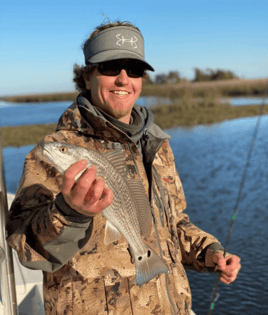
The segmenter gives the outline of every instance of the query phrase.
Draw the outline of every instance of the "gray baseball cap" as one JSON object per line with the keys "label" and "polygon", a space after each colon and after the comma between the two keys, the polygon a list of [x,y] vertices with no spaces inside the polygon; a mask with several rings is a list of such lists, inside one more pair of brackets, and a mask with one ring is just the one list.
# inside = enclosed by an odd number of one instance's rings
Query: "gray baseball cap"
{"label": "gray baseball cap", "polygon": [[136,29],[131,27],[125,26],[116,26],[104,30],[95,35],[84,47],[85,63],[89,62],[92,63],[98,63],[111,60],[122,59],[134,59],[142,61],[145,65],[145,68],[149,70],[154,71],[151,65],[148,64],[144,59],[144,39],[140,32]]}

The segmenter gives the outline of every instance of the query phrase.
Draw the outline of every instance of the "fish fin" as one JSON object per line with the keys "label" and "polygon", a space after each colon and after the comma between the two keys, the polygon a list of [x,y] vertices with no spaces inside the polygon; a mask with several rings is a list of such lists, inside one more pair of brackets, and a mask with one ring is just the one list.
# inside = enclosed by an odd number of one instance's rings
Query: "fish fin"
{"label": "fish fin", "polygon": [[118,231],[116,227],[114,227],[107,219],[106,222],[105,235],[104,244],[107,245],[111,244],[111,243],[119,240],[121,236],[120,232]]}
{"label": "fish fin", "polygon": [[145,254],[141,255],[135,255],[136,275],[136,279],[137,285],[141,286],[145,283],[147,283],[152,279],[159,274],[164,273],[169,273],[169,270],[167,266],[162,259],[158,256],[156,252],[154,251],[148,246],[147,251]]}
{"label": "fish fin", "polygon": [[103,154],[103,155],[115,168],[119,173],[122,177],[125,177],[124,169],[125,165],[125,155],[123,151],[121,150],[113,150],[111,151]]}
{"label": "fish fin", "polygon": [[146,237],[150,235],[152,226],[152,219],[151,210],[148,197],[147,198],[143,184],[139,181],[132,179],[127,179],[126,182],[127,185],[131,194],[137,210],[137,214],[140,227],[140,232],[142,236]]}

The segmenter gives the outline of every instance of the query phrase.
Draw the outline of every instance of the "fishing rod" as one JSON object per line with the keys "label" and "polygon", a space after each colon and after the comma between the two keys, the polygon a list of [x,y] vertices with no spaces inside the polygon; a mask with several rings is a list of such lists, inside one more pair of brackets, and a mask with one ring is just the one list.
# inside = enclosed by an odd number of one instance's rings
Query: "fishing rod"
{"label": "fishing rod", "polygon": [[[2,143],[1,136],[1,129],[0,132],[0,313],[6,315],[18,315],[17,302],[15,284],[14,267],[13,262],[12,249],[8,245],[6,241],[6,232],[5,228],[6,222],[6,217],[8,212],[7,195],[6,191],[4,175],[3,166]],[[1,312],[3,309],[3,313]]]}
{"label": "fishing rod", "polygon": [[[234,223],[234,221],[236,218],[238,210],[238,206],[241,200],[242,190],[244,186],[246,176],[250,161],[251,156],[255,142],[259,129],[261,117],[263,116],[265,104],[265,101],[267,97],[268,93],[268,85],[267,87],[264,96],[263,102],[261,106],[260,111],[254,131],[252,139],[251,146],[249,150],[247,158],[247,162],[245,166],[242,178],[238,195],[234,209],[234,214],[233,212],[231,224],[224,251],[223,257],[225,257],[228,246],[229,241],[232,231]],[[218,273],[217,280],[216,284],[213,290],[210,299],[211,297],[210,307],[208,315],[211,315],[215,305],[215,303],[219,297],[219,293],[217,293],[219,283],[221,275],[221,273]]]}

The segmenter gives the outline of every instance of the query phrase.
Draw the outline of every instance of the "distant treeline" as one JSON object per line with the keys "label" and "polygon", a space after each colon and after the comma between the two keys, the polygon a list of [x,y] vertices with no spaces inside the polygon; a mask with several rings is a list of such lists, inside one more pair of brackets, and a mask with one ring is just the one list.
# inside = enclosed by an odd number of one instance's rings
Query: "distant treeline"
{"label": "distant treeline", "polygon": [[[192,82],[211,81],[225,80],[238,79],[238,76],[233,73],[232,71],[226,70],[216,69],[218,70],[206,69],[205,71],[198,69],[200,68],[194,68],[195,76]],[[164,73],[158,74],[155,76],[155,80],[154,81],[148,73],[147,72],[148,78],[147,76],[146,84],[153,85],[161,85],[165,84],[166,85],[177,84],[181,82],[190,81],[183,78],[182,78],[179,72],[180,71],[170,71],[166,74]]]}

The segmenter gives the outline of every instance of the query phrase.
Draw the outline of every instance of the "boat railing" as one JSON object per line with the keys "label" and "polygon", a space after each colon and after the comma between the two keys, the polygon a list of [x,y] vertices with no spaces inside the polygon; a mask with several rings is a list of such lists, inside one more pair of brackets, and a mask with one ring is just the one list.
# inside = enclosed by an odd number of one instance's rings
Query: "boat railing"
{"label": "boat railing", "polygon": [[8,245],[6,241],[6,218],[8,210],[7,198],[5,182],[4,174],[3,161],[2,148],[1,129],[0,131],[0,314],[11,315],[18,315],[15,280],[12,250]]}

